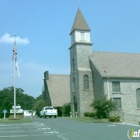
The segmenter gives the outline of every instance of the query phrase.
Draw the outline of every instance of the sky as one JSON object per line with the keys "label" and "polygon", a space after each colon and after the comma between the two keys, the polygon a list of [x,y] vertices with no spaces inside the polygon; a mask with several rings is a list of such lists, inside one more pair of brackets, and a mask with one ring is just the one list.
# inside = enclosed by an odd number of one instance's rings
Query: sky
{"label": "sky", "polygon": [[25,94],[27,94],[36,98],[42,93],[43,79],[43,73],[48,70],[50,74],[70,74],[70,53],[68,49],[71,44],[70,36],[69,34],[71,30],[78,8],[81,10],[91,30],[91,42],[93,42],[93,51],[117,52],[136,53],[140,53],[140,0],[0,0],[0,91],[4,88],[9,87],[14,85],[13,79],[14,64],[12,60],[13,52],[12,52],[14,41],[14,34],[16,34],[17,50],[18,52],[17,57],[20,74],[20,77],[16,76],[16,87],[23,89]]}

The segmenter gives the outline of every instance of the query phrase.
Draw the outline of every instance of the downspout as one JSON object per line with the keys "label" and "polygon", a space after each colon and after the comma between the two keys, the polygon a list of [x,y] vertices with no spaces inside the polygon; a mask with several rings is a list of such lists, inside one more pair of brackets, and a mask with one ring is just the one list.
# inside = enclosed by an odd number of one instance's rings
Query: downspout
{"label": "downspout", "polygon": [[108,95],[108,100],[110,100],[110,96],[109,87],[109,76],[107,79],[107,83]]}

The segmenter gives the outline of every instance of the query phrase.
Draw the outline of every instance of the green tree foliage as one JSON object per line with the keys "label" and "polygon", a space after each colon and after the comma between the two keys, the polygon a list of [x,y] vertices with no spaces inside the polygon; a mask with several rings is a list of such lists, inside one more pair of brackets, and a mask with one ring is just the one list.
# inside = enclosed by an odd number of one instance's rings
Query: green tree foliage
{"label": "green tree foliage", "polygon": [[99,118],[108,118],[109,115],[111,111],[116,109],[116,105],[115,102],[112,101],[112,99],[109,100],[105,98],[107,97],[105,96],[102,97],[96,100],[95,99],[91,105],[95,110],[96,112],[96,116]]}
{"label": "green tree foliage", "polygon": [[42,98],[40,98],[37,100],[36,101],[34,105],[35,111],[36,109],[36,114],[39,116],[41,110],[44,106],[48,106],[47,105]]}
{"label": "green tree foliage", "polygon": [[37,97],[36,96],[36,101],[40,100],[41,98],[42,100],[42,94],[40,95]]}
{"label": "green tree foliage", "polygon": [[63,116],[69,116],[70,114],[71,106],[70,108],[70,103],[66,103],[66,105],[65,103],[61,109]]}
{"label": "green tree foliage", "polygon": [[[9,114],[10,110],[14,104],[14,88],[12,85],[11,87],[5,88],[2,90],[0,90],[0,114],[2,113],[3,115],[3,111],[5,108],[8,112]],[[34,108],[35,98],[26,94],[24,94],[24,90],[20,88],[16,88],[16,105],[20,105],[21,106],[23,110],[30,110]]]}

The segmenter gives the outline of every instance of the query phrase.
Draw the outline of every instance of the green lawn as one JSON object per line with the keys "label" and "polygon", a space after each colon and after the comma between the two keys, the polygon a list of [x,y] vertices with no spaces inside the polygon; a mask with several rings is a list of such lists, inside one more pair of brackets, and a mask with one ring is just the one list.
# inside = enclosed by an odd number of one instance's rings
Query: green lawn
{"label": "green lawn", "polygon": [[67,119],[70,119],[83,122],[92,123],[109,123],[108,119],[100,119],[87,117],[74,117],[70,118]]}
{"label": "green lawn", "polygon": [[30,118],[14,118],[16,119],[12,118],[7,118],[3,119],[4,118],[0,119],[0,123],[10,123],[23,122],[32,122],[34,121]]}

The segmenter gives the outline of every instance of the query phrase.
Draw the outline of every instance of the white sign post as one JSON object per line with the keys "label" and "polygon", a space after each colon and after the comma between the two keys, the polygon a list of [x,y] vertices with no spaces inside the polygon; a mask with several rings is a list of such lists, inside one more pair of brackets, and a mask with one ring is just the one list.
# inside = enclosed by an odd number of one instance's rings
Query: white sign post
{"label": "white sign post", "polygon": [[6,109],[4,110],[3,111],[4,115],[4,119],[5,119],[7,111]]}

